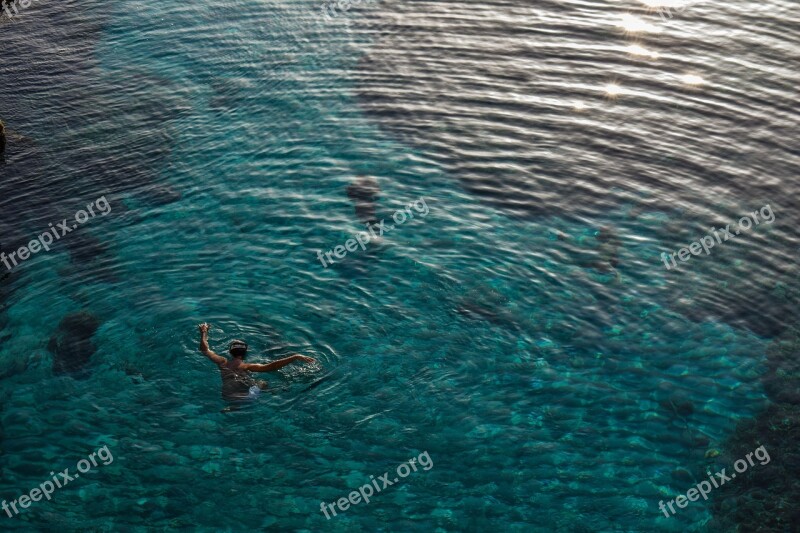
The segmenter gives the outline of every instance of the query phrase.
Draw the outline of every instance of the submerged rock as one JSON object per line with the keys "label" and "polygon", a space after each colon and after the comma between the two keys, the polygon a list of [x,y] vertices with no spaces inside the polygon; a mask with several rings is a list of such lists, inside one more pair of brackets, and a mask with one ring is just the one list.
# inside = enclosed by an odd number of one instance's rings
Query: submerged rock
{"label": "submerged rock", "polygon": [[765,391],[769,398],[776,403],[782,403],[800,406],[800,328],[794,326],[769,345],[767,349],[767,372],[762,379]]}
{"label": "submerged rock", "polygon": [[[1,119],[0,122],[0,159],[3,159],[9,139],[12,139],[16,142],[25,145],[29,145],[34,144],[33,139],[19,134],[7,129]],[[0,0],[0,6],[2,6],[2,0]]]}
{"label": "submerged rock", "polygon": [[671,479],[677,483],[682,484],[687,484],[692,483],[696,481],[693,475],[687,469],[683,468],[676,468],[671,473]]}
{"label": "submerged rock", "polygon": [[[621,248],[622,242],[616,231],[612,228],[605,226],[599,229],[595,235],[595,238],[599,245],[589,251],[575,247],[576,258],[575,263],[584,268],[591,268],[602,274],[615,273],[619,262],[619,249]],[[565,239],[570,243],[573,239]]]}
{"label": "submerged rock", "polygon": [[379,197],[380,189],[376,178],[369,176],[362,176],[349,185],[347,189],[347,195],[354,204],[357,217],[365,224],[372,224],[378,222],[376,215],[376,208],[375,203]]}
{"label": "submerged rock", "polygon": [[694,412],[694,406],[691,401],[677,397],[672,397],[659,403],[660,406],[675,415],[682,417],[686,417],[692,415]]}
{"label": "submerged rock", "polygon": [[90,313],[82,311],[67,315],[61,320],[55,335],[49,340],[48,349],[53,355],[53,373],[57,375],[70,374],[77,376],[84,373],[92,355],[96,351],[91,339],[100,325],[100,321]]}
{"label": "submerged rock", "polygon": [[753,463],[744,473],[738,473],[734,483],[726,483],[712,493],[711,508],[719,527],[727,531],[768,531],[772,532],[797,531],[796,527],[800,520],[800,507],[796,504],[800,498],[800,450],[797,445],[800,435],[800,406],[788,404],[774,404],[753,419],[741,423],[726,444],[726,458],[728,463],[744,458],[762,444],[770,459],[766,464],[756,456]]}
{"label": "submerged rock", "polygon": [[[741,422],[723,447],[728,464],[756,452],[755,463],[737,477],[735,483],[727,483],[715,491],[711,500],[716,526],[724,530],[753,531],[797,531],[797,525],[800,521],[800,508],[797,504],[800,499],[800,449],[797,444],[800,439],[800,402],[798,396],[800,385],[800,329],[796,324],[767,347],[767,372],[763,378],[766,392],[773,403],[753,419]],[[763,445],[760,455],[755,450]]]}
{"label": "submerged rock", "polygon": [[68,245],[71,261],[78,265],[89,263],[109,256],[109,249],[106,243],[93,236],[86,233],[77,233],[69,238]]}
{"label": "submerged rock", "polygon": [[112,282],[118,281],[115,262],[107,241],[102,241],[90,234],[83,232],[71,236],[67,244],[69,250],[71,263],[73,268],[64,272],[64,276],[68,273],[75,273],[84,276],[90,276],[103,281]]}

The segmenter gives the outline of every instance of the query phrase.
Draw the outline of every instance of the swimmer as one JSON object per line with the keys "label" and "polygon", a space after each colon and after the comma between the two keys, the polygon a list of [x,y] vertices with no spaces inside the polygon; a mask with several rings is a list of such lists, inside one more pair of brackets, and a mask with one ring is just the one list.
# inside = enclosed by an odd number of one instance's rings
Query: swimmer
{"label": "swimmer", "polygon": [[295,361],[310,363],[317,362],[313,358],[297,354],[266,364],[246,363],[244,361],[248,347],[244,341],[238,340],[232,341],[229,346],[230,360],[217,354],[210,349],[208,343],[208,332],[211,326],[207,322],[198,326],[201,335],[200,346],[201,353],[217,364],[221,372],[222,384],[222,395],[225,400],[234,401],[252,400],[258,397],[261,391],[267,388],[267,383],[262,380],[255,381],[249,372],[270,372],[275,371]]}

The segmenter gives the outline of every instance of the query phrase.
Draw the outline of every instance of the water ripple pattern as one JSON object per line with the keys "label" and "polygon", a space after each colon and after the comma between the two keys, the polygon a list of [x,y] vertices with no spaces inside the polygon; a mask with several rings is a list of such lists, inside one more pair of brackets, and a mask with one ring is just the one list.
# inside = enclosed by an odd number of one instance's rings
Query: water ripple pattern
{"label": "water ripple pattern", "polygon": [[[73,0],[34,3],[11,21],[1,21],[0,116],[11,133],[0,171],[0,252],[14,251],[103,195],[111,207],[8,272],[0,264],[0,498],[11,501],[105,444],[115,458],[14,517],[0,516],[8,530],[384,531],[701,531],[719,524],[709,504],[700,501],[666,519],[656,504],[686,490],[706,470],[730,466],[721,450],[738,423],[758,413],[767,402],[762,380],[768,346],[795,324],[800,292],[796,206],[800,21],[792,3],[693,3],[664,21],[651,2],[361,2],[357,4],[268,0],[161,2]],[[248,340],[253,363],[303,352],[319,361],[265,375],[270,387],[247,409],[223,412],[218,371],[198,351],[197,323],[212,322],[211,347],[221,353],[235,337]],[[325,268],[318,257],[366,230],[347,190],[360,175],[378,182],[375,214],[394,229]],[[660,254],[678,250],[769,203],[776,217],[668,271]],[[426,450],[434,464],[328,520],[320,509]],[[392,215],[422,198],[430,211],[399,223]]]}

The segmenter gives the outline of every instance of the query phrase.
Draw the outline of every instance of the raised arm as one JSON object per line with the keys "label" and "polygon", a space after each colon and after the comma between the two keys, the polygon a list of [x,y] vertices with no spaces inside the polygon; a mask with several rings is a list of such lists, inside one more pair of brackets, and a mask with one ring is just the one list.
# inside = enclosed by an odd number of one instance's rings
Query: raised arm
{"label": "raised arm", "polygon": [[201,353],[218,365],[224,364],[227,360],[223,357],[217,354],[211,350],[208,344],[208,331],[210,328],[210,324],[204,323],[198,326],[201,336],[200,344],[199,348]]}
{"label": "raised arm", "polygon": [[253,372],[268,372],[275,371],[296,361],[300,361],[310,363],[315,363],[316,359],[298,354],[295,354],[288,357],[266,364],[253,364],[249,363],[241,365],[245,370]]}

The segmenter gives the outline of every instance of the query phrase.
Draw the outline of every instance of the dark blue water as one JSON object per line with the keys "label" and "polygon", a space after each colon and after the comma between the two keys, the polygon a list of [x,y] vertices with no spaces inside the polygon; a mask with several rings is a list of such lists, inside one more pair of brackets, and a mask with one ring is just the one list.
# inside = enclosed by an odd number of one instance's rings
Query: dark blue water
{"label": "dark blue water", "polygon": [[[364,2],[327,19],[320,2],[142,2],[36,2],[11,21],[0,21],[0,114],[10,138],[0,173],[0,246],[9,254],[102,196],[110,206],[10,271],[0,264],[0,498],[13,501],[105,445],[113,457],[15,516],[0,512],[3,529],[117,531],[174,530],[381,531],[733,531],[735,514],[727,503],[696,502],[666,518],[657,507],[740,457],[728,448],[738,423],[755,418],[774,400],[774,374],[782,386],[790,379],[766,358],[796,324],[800,286],[796,268],[800,20],[791,3],[693,4],[664,22],[653,7],[636,2]],[[270,388],[247,408],[224,413],[217,369],[198,352],[197,323],[212,322],[211,345],[220,354],[234,337],[250,342],[250,362],[267,362],[299,352],[318,359],[265,375]],[[395,228],[326,269],[317,258],[365,229],[346,191],[359,175],[377,179],[376,215]],[[661,258],[767,205],[775,216],[669,271]],[[319,509],[426,451],[431,464],[329,520]],[[424,198],[426,212],[398,224],[391,215]],[[778,454],[770,467],[796,476]]]}

